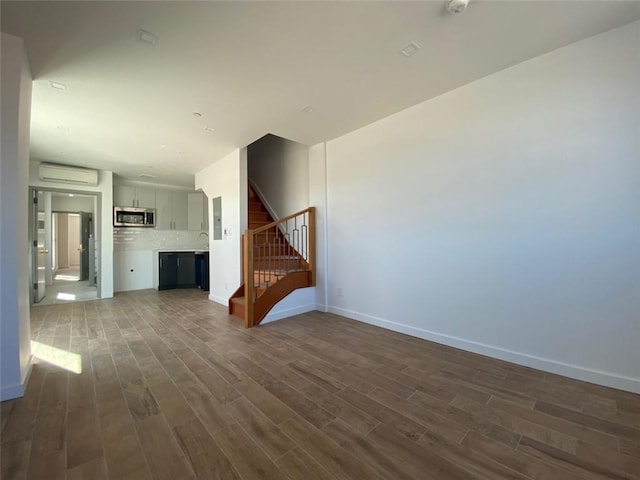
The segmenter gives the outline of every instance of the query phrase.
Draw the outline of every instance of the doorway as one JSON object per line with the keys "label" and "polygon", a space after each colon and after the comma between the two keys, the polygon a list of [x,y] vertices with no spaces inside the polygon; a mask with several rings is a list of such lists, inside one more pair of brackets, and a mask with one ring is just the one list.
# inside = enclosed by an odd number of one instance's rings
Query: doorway
{"label": "doorway", "polygon": [[32,193],[34,201],[32,230],[33,234],[33,289],[32,302],[35,306],[97,299],[98,264],[96,254],[96,233],[95,222],[97,207],[97,194],[74,193],[59,191],[44,191],[33,189]]}

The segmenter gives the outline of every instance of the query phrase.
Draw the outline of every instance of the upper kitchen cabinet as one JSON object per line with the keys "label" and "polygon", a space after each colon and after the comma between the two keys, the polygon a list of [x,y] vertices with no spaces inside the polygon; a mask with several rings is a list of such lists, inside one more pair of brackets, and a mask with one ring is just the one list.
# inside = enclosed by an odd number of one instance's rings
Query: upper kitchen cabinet
{"label": "upper kitchen cabinet", "polygon": [[114,188],[114,205],[117,206],[133,207],[150,208],[156,208],[156,190],[152,188],[128,186],[126,185],[116,185]]}
{"label": "upper kitchen cabinet", "polygon": [[184,191],[156,190],[156,228],[163,230],[187,230],[188,224],[188,192]]}
{"label": "upper kitchen cabinet", "polygon": [[201,192],[188,193],[188,229],[193,230],[208,231],[208,212],[207,197]]}

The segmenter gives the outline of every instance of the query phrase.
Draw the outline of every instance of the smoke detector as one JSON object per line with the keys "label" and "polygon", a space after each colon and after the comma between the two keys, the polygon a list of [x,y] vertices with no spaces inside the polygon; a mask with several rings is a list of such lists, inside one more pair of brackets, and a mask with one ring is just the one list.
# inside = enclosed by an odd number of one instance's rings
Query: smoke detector
{"label": "smoke detector", "polygon": [[447,11],[453,14],[458,14],[463,12],[468,6],[469,0],[447,0],[446,7]]}

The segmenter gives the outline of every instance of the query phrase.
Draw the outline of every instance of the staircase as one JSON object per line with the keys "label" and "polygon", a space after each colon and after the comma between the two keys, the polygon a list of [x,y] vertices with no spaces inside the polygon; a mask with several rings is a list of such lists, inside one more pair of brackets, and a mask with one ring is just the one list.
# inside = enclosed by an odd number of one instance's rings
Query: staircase
{"label": "staircase", "polygon": [[311,207],[278,220],[274,220],[255,191],[249,185],[248,194],[248,228],[243,236],[243,274],[244,282],[229,299],[229,314],[244,318],[246,328],[258,325],[274,305],[296,289],[315,285],[315,208]]}

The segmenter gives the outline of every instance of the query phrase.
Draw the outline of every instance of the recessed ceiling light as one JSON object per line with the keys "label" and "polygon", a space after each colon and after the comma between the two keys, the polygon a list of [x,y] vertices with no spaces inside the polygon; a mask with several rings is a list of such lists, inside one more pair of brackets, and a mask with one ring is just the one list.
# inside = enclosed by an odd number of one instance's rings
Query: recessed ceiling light
{"label": "recessed ceiling light", "polygon": [[70,193],[67,195],[70,197],[74,197],[74,194]]}
{"label": "recessed ceiling light", "polygon": [[166,149],[166,145],[165,144],[161,144],[160,146],[159,144],[159,147],[164,149],[165,147]]}
{"label": "recessed ceiling light", "polygon": [[418,52],[421,48],[418,44],[414,42],[411,42],[403,48],[398,52],[404,56],[409,57],[413,55]]}
{"label": "recessed ceiling light", "polygon": [[302,108],[303,113],[304,112],[307,113],[311,113],[313,111],[313,107],[309,105],[308,105]]}
{"label": "recessed ceiling light", "polygon": [[202,114],[198,112],[193,112],[193,116],[197,118],[203,117],[202,116]]}
{"label": "recessed ceiling light", "polygon": [[469,0],[448,0],[446,4],[446,8],[450,13],[457,14],[461,13],[468,7]]}
{"label": "recessed ceiling light", "polygon": [[157,36],[149,32],[139,28],[138,33],[138,40],[149,44],[155,46],[158,40]]}
{"label": "recessed ceiling light", "polygon": [[139,174],[140,179],[141,178],[145,178],[150,179],[155,178],[155,176],[150,174],[142,173],[143,174]]}
{"label": "recessed ceiling light", "polygon": [[207,126],[202,129],[208,132],[214,132],[214,128]]}
{"label": "recessed ceiling light", "polygon": [[50,84],[52,88],[64,91],[67,89],[66,85],[59,82],[51,81]]}

